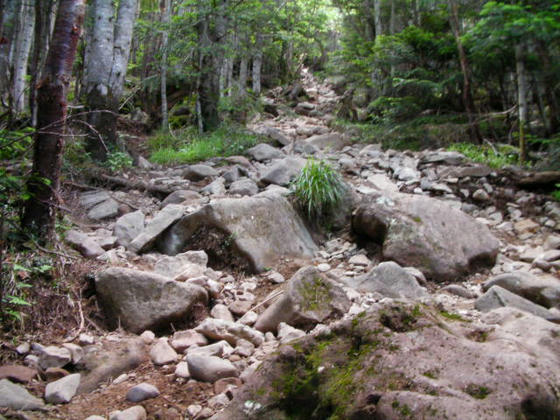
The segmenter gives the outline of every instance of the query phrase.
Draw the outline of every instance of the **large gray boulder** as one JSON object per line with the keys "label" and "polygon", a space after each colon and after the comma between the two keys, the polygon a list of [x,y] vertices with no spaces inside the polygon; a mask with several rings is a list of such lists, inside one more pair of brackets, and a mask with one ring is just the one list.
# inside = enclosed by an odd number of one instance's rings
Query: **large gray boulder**
{"label": "large gray boulder", "polygon": [[385,419],[423,418],[428,419],[554,419],[560,411],[560,399],[556,386],[560,381],[560,341],[554,338],[560,336],[560,327],[535,316],[506,308],[492,312],[482,317],[486,324],[452,321],[442,316],[437,309],[424,306],[387,304],[377,306],[375,311],[360,314],[354,319],[332,326],[330,334],[310,335],[280,348],[278,352],[263,362],[242,388],[238,389],[230,405],[211,419],[217,420],[312,418]]}
{"label": "large gray boulder", "polygon": [[280,150],[268,144],[264,143],[261,143],[251,148],[247,151],[248,155],[254,159],[260,162],[269,160],[285,158],[285,154]]}
{"label": "large gray boulder", "polygon": [[475,308],[482,312],[486,312],[503,307],[509,307],[524,311],[552,322],[560,323],[560,316],[553,313],[544,307],[536,304],[501,287],[496,285],[494,285],[482,296],[475,301]]}
{"label": "large gray boulder", "polygon": [[[317,248],[302,220],[285,198],[278,194],[268,193],[250,197],[217,199],[200,210],[184,217],[160,236],[157,242],[158,249],[165,254],[174,255],[182,251],[188,246],[194,246],[218,257],[222,255],[228,258],[233,254],[246,261],[247,268],[255,272],[261,272],[275,264],[279,258],[291,257],[304,258],[313,256]],[[208,240],[210,231],[215,239],[212,245]],[[205,246],[212,246],[216,249],[206,249]],[[194,244],[193,240],[202,241]],[[225,250],[232,253],[224,254]]]}
{"label": "large gray boulder", "polygon": [[22,386],[14,384],[5,378],[0,381],[0,407],[5,408],[9,408],[15,410],[41,410],[45,408],[44,402],[31,394]]}
{"label": "large gray boulder", "polygon": [[530,273],[521,271],[506,273],[493,277],[485,282],[482,286],[483,291],[487,291],[494,286],[499,286],[509,291],[525,298],[537,304],[548,308],[560,306],[560,281],[552,276],[536,276]]}
{"label": "large gray boulder", "polygon": [[310,328],[327,319],[341,316],[349,310],[351,303],[341,286],[334,281],[328,278],[315,267],[309,266],[297,271],[287,284],[286,289],[281,297],[264,311],[257,320],[255,328],[263,332],[276,331],[281,322],[294,326],[304,328]]}
{"label": "large gray boulder", "polygon": [[190,314],[192,307],[198,303],[206,304],[208,299],[207,292],[202,287],[188,283],[181,283],[157,274],[119,267],[113,267],[98,273],[96,277],[96,290],[98,299],[105,312],[108,323],[113,327],[120,325],[131,332],[138,333],[148,329],[153,330],[168,327],[171,323],[185,320]]}
{"label": "large gray boulder", "polygon": [[383,262],[365,274],[356,278],[350,282],[351,286],[363,292],[376,292],[388,297],[395,298],[405,298],[416,299],[428,296],[427,290],[419,285],[416,278],[395,262]]}
{"label": "large gray boulder", "polygon": [[490,266],[494,264],[500,245],[499,241],[492,235],[487,227],[461,211],[454,209],[440,200],[423,196],[394,193],[389,196],[385,195],[378,195],[363,201],[356,211],[352,222],[354,231],[358,234],[366,237],[382,246],[382,254],[385,259],[392,260],[404,266],[412,266],[418,268],[428,277],[437,281],[454,281],[482,266]]}
{"label": "large gray boulder", "polygon": [[154,217],[140,234],[131,241],[128,248],[132,251],[139,253],[147,251],[152,245],[156,238],[171,225],[182,217],[186,211],[186,207],[178,204],[169,204],[158,213]]}
{"label": "large gray boulder", "polygon": [[267,168],[260,179],[259,182],[265,185],[273,184],[283,186],[288,186],[292,180],[298,176],[306,164],[306,159],[295,157],[288,157],[276,161]]}
{"label": "large gray boulder", "polygon": [[127,247],[144,229],[145,217],[144,213],[140,210],[126,214],[117,219],[114,228],[114,235],[117,237],[119,245]]}
{"label": "large gray boulder", "polygon": [[312,136],[305,140],[305,144],[311,145],[319,149],[329,150],[334,151],[338,151],[342,149],[345,145],[342,135],[339,133],[327,133],[329,134],[316,135]]}

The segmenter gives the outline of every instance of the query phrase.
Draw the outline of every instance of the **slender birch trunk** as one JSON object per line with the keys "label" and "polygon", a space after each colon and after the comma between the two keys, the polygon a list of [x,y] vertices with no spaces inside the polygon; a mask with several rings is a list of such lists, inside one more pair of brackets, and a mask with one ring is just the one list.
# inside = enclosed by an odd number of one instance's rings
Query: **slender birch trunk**
{"label": "slender birch trunk", "polygon": [[516,71],[517,77],[518,105],[519,137],[519,147],[520,151],[519,160],[522,165],[526,160],[526,133],[525,133],[528,117],[527,88],[527,79],[525,65],[524,48],[524,44],[517,44],[515,47]]}
{"label": "slender birch trunk", "polygon": [[256,37],[255,48],[255,52],[253,56],[252,75],[252,90],[255,95],[260,95],[262,87],[261,86],[261,75],[263,55],[262,46],[262,34],[257,33]]}
{"label": "slender birch trunk", "polygon": [[43,242],[50,240],[54,234],[55,219],[59,190],[59,180],[64,144],[65,123],[67,110],[66,98],[71,77],[73,63],[80,35],[84,12],[84,0],[60,0],[51,47],[48,54],[44,75],[38,91],[38,131],[34,142],[33,165],[32,173],[27,182],[27,189],[31,197],[26,203],[22,220],[22,227],[38,237]]}
{"label": "slender birch trunk", "polygon": [[164,0],[164,8],[162,17],[162,21],[166,27],[164,28],[162,36],[162,48],[161,71],[161,102],[162,124],[162,130],[166,133],[169,129],[168,113],[167,90],[167,68],[168,46],[168,26],[170,22],[171,10],[171,0]]}
{"label": "slender birch trunk", "polygon": [[24,0],[21,5],[18,21],[19,21],[15,38],[15,46],[13,60],[12,95],[12,105],[15,116],[22,113],[25,107],[25,91],[26,85],[25,80],[27,73],[27,68],[33,36],[34,28],[34,17],[35,11],[33,2]]}

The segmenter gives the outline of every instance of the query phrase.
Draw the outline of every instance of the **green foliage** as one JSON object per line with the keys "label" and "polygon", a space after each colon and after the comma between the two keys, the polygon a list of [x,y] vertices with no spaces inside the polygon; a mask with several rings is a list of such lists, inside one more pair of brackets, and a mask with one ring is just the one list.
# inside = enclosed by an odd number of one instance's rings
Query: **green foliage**
{"label": "green foliage", "polygon": [[560,201],[560,184],[556,184],[556,190],[552,192],[552,196],[555,200]]}
{"label": "green foliage", "polygon": [[151,149],[151,153],[150,160],[155,163],[166,165],[184,163],[192,163],[209,159],[213,157],[238,155],[241,154],[258,143],[261,138],[241,127],[233,125],[225,125],[213,132],[200,135],[193,132],[193,130],[186,130],[180,133],[176,136],[160,134],[154,139],[148,141]]}
{"label": "green foliage", "polygon": [[492,168],[502,168],[506,166],[516,164],[518,160],[518,149],[513,146],[507,145],[498,145],[495,147],[491,147],[488,145],[477,145],[470,143],[457,143],[450,146],[449,150],[460,152],[470,159],[475,162],[486,164]]}
{"label": "green foliage", "polygon": [[310,159],[297,178],[292,181],[291,185],[291,189],[296,202],[299,207],[306,212],[309,220],[323,219],[339,206],[346,191],[346,188],[340,174],[333,169],[328,163],[323,160],[318,161]]}
{"label": "green foliage", "polygon": [[117,172],[132,167],[133,162],[132,158],[128,153],[119,151],[115,151],[108,154],[106,160],[103,164],[112,172]]}

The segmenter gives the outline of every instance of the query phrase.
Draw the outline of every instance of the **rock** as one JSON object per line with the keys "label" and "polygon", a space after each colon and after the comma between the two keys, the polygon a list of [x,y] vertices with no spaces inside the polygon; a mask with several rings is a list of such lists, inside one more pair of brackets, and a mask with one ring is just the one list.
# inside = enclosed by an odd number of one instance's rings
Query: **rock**
{"label": "rock", "polygon": [[213,168],[207,165],[199,164],[191,165],[186,169],[185,169],[182,175],[185,179],[196,182],[204,180],[205,178],[218,176],[219,172]]}
{"label": "rock", "polygon": [[253,307],[253,303],[252,301],[242,300],[235,300],[235,301],[228,305],[228,308],[231,313],[237,316],[242,316],[246,313]]}
{"label": "rock", "polygon": [[366,256],[362,254],[358,254],[351,257],[348,262],[353,265],[364,267],[368,267],[371,262],[371,260]]}
{"label": "rock", "polygon": [[229,189],[229,193],[233,195],[252,196],[258,193],[259,189],[257,185],[253,180],[249,179],[242,179],[231,183]]}
{"label": "rock", "polygon": [[67,243],[68,243],[85,257],[88,258],[95,258],[105,253],[105,250],[93,239],[84,233],[76,230],[70,230],[65,233],[65,239]]}
{"label": "rock", "polygon": [[177,352],[182,353],[190,347],[193,346],[203,346],[209,343],[204,335],[197,332],[197,331],[190,329],[192,330],[179,331],[175,332],[171,339],[171,345]]}
{"label": "rock", "polygon": [[418,268],[428,277],[438,281],[450,280],[455,281],[480,266],[493,265],[499,249],[500,243],[490,232],[488,228],[464,213],[451,207],[439,200],[423,196],[400,194],[394,194],[390,196],[378,196],[362,203],[355,212],[352,223],[355,232],[381,245],[384,259],[392,260],[404,266],[412,266]]}
{"label": "rock", "polygon": [[73,360],[71,360],[73,364],[78,364],[81,360],[83,356],[84,352],[83,348],[81,346],[71,343],[64,343],[62,346],[70,351],[72,359]]}
{"label": "rock", "polygon": [[139,337],[132,339],[122,339],[117,342],[109,342],[92,347],[84,354],[84,358],[80,364],[82,375],[80,386],[78,390],[78,394],[88,393],[97,388],[99,384],[103,383],[118,377],[122,374],[137,367],[148,360],[145,344]]}
{"label": "rock", "polygon": [[93,416],[89,416],[84,420],[106,420],[106,418],[102,416],[96,415],[91,415]]}
{"label": "rock", "polygon": [[129,248],[131,251],[139,253],[147,251],[150,246],[152,245],[156,238],[170,226],[184,215],[186,208],[181,205],[169,204],[164,208],[148,223],[146,227],[130,244]]}
{"label": "rock", "polygon": [[540,225],[532,220],[530,219],[524,219],[515,223],[514,226],[515,231],[519,234],[532,233],[536,232],[540,227]]}
{"label": "rock", "polygon": [[216,195],[218,196],[225,195],[226,192],[225,181],[222,177],[219,177],[205,187],[201,190],[201,193],[207,195]]}
{"label": "rock", "polygon": [[395,178],[401,181],[416,181],[420,179],[420,173],[415,169],[408,167],[403,167],[405,166],[401,167],[398,167],[396,171],[395,169],[394,176]]}
{"label": "rock", "polygon": [[81,194],[79,199],[81,207],[82,206],[87,210],[88,210],[97,205],[111,198],[109,191],[99,190],[94,191],[89,191]]}
{"label": "rock", "polygon": [[16,349],[17,354],[21,355],[25,355],[29,353],[31,348],[29,342],[23,342],[23,343],[17,346]]}
{"label": "rock", "polygon": [[146,411],[143,406],[134,406],[122,411],[117,411],[110,413],[109,420],[147,420],[147,415]]}
{"label": "rock", "polygon": [[449,151],[435,151],[431,152],[428,152],[423,155],[420,161],[421,164],[437,163],[442,164],[453,166],[459,165],[461,163],[465,160],[465,156],[459,152]]}
{"label": "rock", "polygon": [[276,128],[272,127],[263,127],[261,131],[263,135],[264,135],[270,138],[276,142],[278,146],[286,146],[290,144],[290,140],[287,136],[286,137],[282,131]]}
{"label": "rock", "polygon": [[240,340],[237,340],[236,346],[234,350],[234,354],[240,355],[242,357],[248,357],[252,356],[255,351],[255,347],[252,343],[248,341],[243,339],[238,339]]}
{"label": "rock", "polygon": [[90,335],[85,333],[81,333],[79,336],[78,341],[81,346],[86,346],[91,345],[95,343],[95,339],[94,337]]}
{"label": "rock", "polygon": [[249,149],[247,152],[254,160],[261,162],[269,160],[277,159],[281,159],[285,157],[284,153],[276,148],[265,143],[261,143]]}
{"label": "rock", "polygon": [[178,358],[178,356],[174,349],[169,345],[166,338],[160,338],[152,347],[150,351],[150,355],[152,362],[156,365],[163,365],[176,362]]}
{"label": "rock", "polygon": [[291,181],[298,176],[306,164],[306,160],[301,158],[293,157],[288,157],[277,161],[276,161],[266,169],[263,175],[260,179],[260,182],[265,185],[273,184],[283,186],[288,186]]}
{"label": "rock", "polygon": [[0,380],[7,379],[13,382],[23,383],[27,383],[37,376],[37,370],[32,368],[16,365],[4,365],[0,367]]}
{"label": "rock", "polygon": [[175,278],[187,272],[190,273],[191,277],[196,277],[204,274],[208,261],[208,255],[203,251],[188,251],[183,253],[172,256],[164,256],[158,259],[154,267],[154,271],[157,273],[170,278]]}
{"label": "rock", "polygon": [[278,284],[284,283],[285,281],[285,279],[283,275],[275,271],[272,271],[267,274],[267,278],[273,283]]}
{"label": "rock", "polygon": [[208,400],[208,405],[210,409],[215,410],[219,410],[223,408],[229,404],[229,399],[227,395],[223,394],[218,394]]}
{"label": "rock", "polygon": [[80,384],[81,375],[77,373],[66,376],[63,378],[47,384],[45,391],[45,399],[48,403],[57,404],[68,403],[75,396]]}
{"label": "rock", "polygon": [[229,171],[224,172],[222,176],[225,181],[226,185],[229,185],[243,177],[248,177],[249,173],[246,168],[243,167],[239,165],[235,165],[228,170]]}
{"label": "rock", "polygon": [[472,196],[473,200],[477,201],[478,202],[486,202],[490,200],[490,196],[489,195],[485,190],[481,189],[477,189],[473,194]]}
{"label": "rock", "polygon": [[[308,336],[299,340],[296,346],[285,345],[263,362],[243,387],[237,390],[232,401],[225,410],[215,415],[212,420],[239,420],[247,418],[290,418],[296,414],[299,418],[326,418],[335,412],[343,419],[367,419],[371,418],[482,419],[528,418],[534,415],[540,418],[554,418],[560,407],[560,402],[552,385],[560,381],[560,341],[550,338],[560,336],[560,327],[525,313],[499,309],[484,316],[492,326],[450,320],[440,315],[438,310],[430,307],[387,303],[378,305],[376,310],[341,323],[327,336]],[[345,386],[335,386],[343,377]]]}
{"label": "rock", "polygon": [[284,293],[280,298],[269,306],[259,317],[255,325],[256,329],[263,332],[275,331],[281,322],[297,327],[310,328],[328,318],[340,316],[346,313],[352,304],[341,286],[328,278],[312,265],[298,270],[290,280]]}
{"label": "rock", "polygon": [[71,353],[67,348],[53,346],[49,346],[41,349],[39,355],[39,365],[41,369],[45,370],[50,367],[63,367],[72,361],[72,357]]}
{"label": "rock", "polygon": [[547,250],[551,250],[560,249],[560,236],[554,235],[549,235],[545,241],[544,245],[544,249]]}
{"label": "rock", "polygon": [[342,135],[339,133],[328,133],[330,134],[316,135],[308,138],[304,142],[315,147],[319,149],[333,151],[338,151],[342,149],[345,145]]}
{"label": "rock", "polygon": [[186,362],[179,362],[176,367],[174,374],[177,377],[181,378],[185,378],[186,379],[191,377],[190,372],[188,368],[188,363]]}
{"label": "rock", "polygon": [[69,375],[70,373],[66,369],[53,367],[48,367],[44,372],[44,376],[47,382],[52,382],[60,379]]}
{"label": "rock", "polygon": [[517,271],[499,275],[491,278],[485,282],[482,286],[483,291],[487,291],[494,286],[499,286],[513,293],[523,297],[539,305],[549,308],[556,306],[560,308],[560,281],[552,276],[535,276],[530,273],[522,271]]}
{"label": "rock", "polygon": [[188,418],[198,418],[197,416],[202,412],[203,408],[203,407],[197,404],[192,404],[187,407],[187,413],[190,417]]}
{"label": "rock", "polygon": [[519,296],[499,286],[491,286],[486,293],[475,301],[475,308],[482,312],[486,312],[503,307],[512,307],[524,311],[552,322],[560,323],[560,317],[554,314],[545,308]]}
{"label": "rock", "polygon": [[32,395],[22,386],[14,384],[5,378],[0,381],[0,407],[9,408],[15,410],[43,410],[45,407],[44,402],[40,399]]}
{"label": "rock", "polygon": [[117,238],[119,245],[127,247],[144,229],[145,218],[144,213],[140,210],[126,214],[117,219],[114,229],[114,234]]}
{"label": "rock", "polygon": [[473,299],[477,297],[477,295],[464,287],[459,285],[449,285],[442,288],[441,291],[454,295],[468,299]]}
{"label": "rock", "polygon": [[428,296],[426,289],[420,286],[413,276],[395,262],[389,261],[380,264],[362,276],[356,278],[348,282],[351,286],[363,292],[376,292],[388,297],[395,298],[404,298],[417,299]]}
{"label": "rock", "polygon": [[215,340],[224,340],[233,345],[235,345],[238,339],[242,338],[247,340],[259,347],[264,341],[264,335],[259,331],[245,325],[219,319],[207,318],[194,329],[198,332],[204,334],[207,338]]}
{"label": "rock", "polygon": [[488,176],[492,173],[492,169],[485,165],[475,164],[470,166],[454,167],[447,168],[440,172],[440,179],[451,178],[463,178],[467,177],[480,178]]}
{"label": "rock", "polygon": [[146,159],[142,156],[139,156],[138,159],[137,166],[141,169],[145,170],[149,170],[153,169],[153,165]]}
{"label": "rock", "polygon": [[380,191],[386,194],[397,193],[399,192],[399,188],[387,175],[383,174],[376,174],[368,176],[367,181]]}
{"label": "rock", "polygon": [[143,342],[147,344],[151,344],[155,339],[155,333],[149,330],[147,330],[141,333],[140,336]]}
{"label": "rock", "polygon": [[242,385],[242,382],[240,378],[236,377],[232,377],[230,378],[224,378],[220,379],[215,382],[213,387],[215,395],[216,394],[220,394],[227,391],[231,387],[238,387]]}
{"label": "rock", "polygon": [[137,385],[129,389],[126,395],[126,400],[132,402],[140,402],[149,399],[154,398],[160,395],[159,390],[153,385],[145,382]]}
{"label": "rock", "polygon": [[199,241],[208,236],[210,231],[217,238],[214,245],[210,243],[204,248],[218,256],[223,255],[231,265],[231,254],[224,254],[224,248],[239,257],[252,271],[261,272],[275,264],[280,258],[293,257],[312,257],[317,248],[302,220],[285,198],[275,193],[270,193],[238,199],[234,198],[219,199],[212,202],[198,211],[184,217],[158,238],[158,248],[162,253],[170,255],[176,254],[195,239]]}
{"label": "rock", "polygon": [[89,210],[87,214],[88,218],[95,220],[101,220],[116,217],[119,213],[119,203],[111,198],[98,204]]}
{"label": "rock", "polygon": [[258,315],[253,311],[247,311],[237,322],[242,324],[251,326],[254,325],[258,318]]}
{"label": "rock", "polygon": [[202,198],[200,194],[195,191],[189,190],[184,190],[180,189],[175,191],[170,194],[162,201],[161,206],[162,208],[169,204],[181,204],[187,202],[191,202],[196,201]]}
{"label": "rock", "polygon": [[[187,351],[187,355],[191,355],[195,354],[197,355],[208,356],[227,357],[233,353],[234,349],[227,341],[223,340],[211,344],[201,347],[192,347]],[[241,338],[237,340],[242,340]]]}
{"label": "rock", "polygon": [[236,377],[238,376],[238,372],[235,366],[230,361],[213,356],[189,355],[187,358],[188,367],[192,378],[199,381],[212,383],[223,378]]}
{"label": "rock", "polygon": [[210,313],[210,315],[214,318],[228,321],[233,322],[234,320],[232,315],[228,307],[222,304],[216,304],[212,309]]}
{"label": "rock", "polygon": [[283,322],[278,325],[278,338],[281,344],[285,344],[305,336],[307,334],[303,331],[295,328]]}
{"label": "rock", "polygon": [[113,267],[98,273],[96,277],[96,288],[98,300],[103,308],[109,322],[115,328],[118,322],[124,328],[136,334],[147,329],[157,329],[163,327],[167,327],[170,323],[180,321],[188,317],[193,306],[198,303],[206,304],[208,298],[207,293],[202,287],[186,283],[177,282],[156,274],[124,268]]}

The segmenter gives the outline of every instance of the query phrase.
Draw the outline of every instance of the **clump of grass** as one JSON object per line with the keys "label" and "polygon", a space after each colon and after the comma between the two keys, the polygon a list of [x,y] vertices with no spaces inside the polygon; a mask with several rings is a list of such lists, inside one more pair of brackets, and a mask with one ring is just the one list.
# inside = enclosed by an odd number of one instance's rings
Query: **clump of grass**
{"label": "clump of grass", "polygon": [[247,149],[252,147],[258,143],[261,139],[255,134],[251,133],[241,127],[229,125],[231,126],[222,126],[213,132],[200,135],[190,130],[183,131],[174,136],[170,134],[159,134],[150,139],[148,143],[151,150],[150,160],[155,163],[166,165],[197,162],[220,156],[230,156],[244,153]]}
{"label": "clump of grass", "polygon": [[518,150],[514,146],[506,145],[496,145],[494,149],[488,145],[477,145],[470,143],[457,143],[450,146],[449,150],[460,152],[473,161],[476,162],[485,164],[492,168],[502,168],[508,165],[512,165],[518,163]]}
{"label": "clump of grass", "polygon": [[305,211],[310,220],[321,219],[328,215],[340,205],[347,190],[340,174],[327,163],[323,160],[317,161],[311,158],[302,170],[299,176],[292,182],[291,187],[296,203],[301,209]]}

